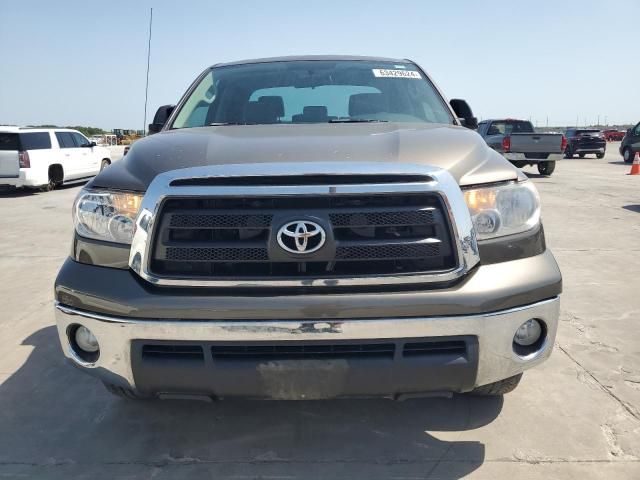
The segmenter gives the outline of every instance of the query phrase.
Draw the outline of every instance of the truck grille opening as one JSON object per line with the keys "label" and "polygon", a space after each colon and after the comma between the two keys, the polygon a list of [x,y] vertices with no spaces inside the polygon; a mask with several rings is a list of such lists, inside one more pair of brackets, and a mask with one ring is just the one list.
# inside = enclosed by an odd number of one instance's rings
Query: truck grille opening
{"label": "truck grille opening", "polygon": [[393,358],[396,346],[392,343],[373,343],[371,344],[290,344],[268,345],[215,345],[210,348],[214,360],[230,360],[253,359],[273,360],[288,359],[316,359],[339,358]]}
{"label": "truck grille opening", "polygon": [[267,361],[294,359],[307,359],[370,358],[399,359],[403,357],[414,357],[431,358],[437,356],[446,356],[452,359],[466,358],[474,339],[470,337],[431,337],[429,338],[385,339],[329,341],[271,342],[180,342],[140,340],[133,342],[134,350],[141,352],[141,359],[173,361],[196,360],[205,362],[205,353],[211,356],[206,360],[221,361],[240,361],[244,360]]}
{"label": "truck grille opening", "polygon": [[[433,193],[401,194],[305,195],[285,197],[169,197],[161,205],[151,245],[150,272],[161,277],[181,279],[240,280],[308,279],[436,273],[450,271],[458,265],[449,220],[440,195]],[[277,232],[286,222],[315,218],[326,229],[327,243],[318,253],[296,256],[284,254],[276,240]]]}
{"label": "truck grille opening", "polygon": [[451,341],[431,341],[411,343],[405,343],[402,355],[406,357],[419,356],[442,355],[465,356],[467,349],[466,342],[462,340],[453,340]]}
{"label": "truck grille opening", "polygon": [[143,358],[164,359],[170,360],[177,359],[199,360],[204,361],[204,355],[202,347],[198,345],[191,345],[151,344],[143,345],[142,354]]}
{"label": "truck grille opening", "polygon": [[311,185],[351,185],[380,183],[384,184],[393,183],[417,183],[430,182],[434,179],[428,175],[410,174],[345,174],[341,175],[317,174],[310,175],[249,176],[239,177],[209,177],[178,179],[172,181],[170,186],[271,186],[278,185],[282,186]]}

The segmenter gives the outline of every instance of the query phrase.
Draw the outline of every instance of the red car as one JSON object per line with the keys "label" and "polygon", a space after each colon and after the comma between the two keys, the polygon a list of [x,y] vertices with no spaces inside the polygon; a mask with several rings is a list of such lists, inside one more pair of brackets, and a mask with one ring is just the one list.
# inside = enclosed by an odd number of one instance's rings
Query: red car
{"label": "red car", "polygon": [[614,130],[604,130],[603,132],[604,138],[605,136],[606,141],[621,141],[626,133],[624,131]]}

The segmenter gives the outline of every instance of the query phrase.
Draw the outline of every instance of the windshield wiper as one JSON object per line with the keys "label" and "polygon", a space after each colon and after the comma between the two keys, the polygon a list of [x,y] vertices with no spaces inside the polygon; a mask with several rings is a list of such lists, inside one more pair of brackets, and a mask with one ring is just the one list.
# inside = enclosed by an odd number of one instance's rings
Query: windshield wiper
{"label": "windshield wiper", "polygon": [[337,118],[335,119],[331,119],[330,118],[329,123],[362,123],[383,122],[388,122],[388,120],[372,119],[347,118]]}

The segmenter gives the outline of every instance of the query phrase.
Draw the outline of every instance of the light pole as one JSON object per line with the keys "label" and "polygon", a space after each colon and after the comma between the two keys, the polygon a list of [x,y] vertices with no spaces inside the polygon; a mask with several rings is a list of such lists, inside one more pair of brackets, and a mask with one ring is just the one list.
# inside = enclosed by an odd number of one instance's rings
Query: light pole
{"label": "light pole", "polygon": [[152,32],[152,28],[153,10],[154,9],[150,8],[150,13],[149,30],[148,41],[147,64],[146,77],[145,98],[144,111],[144,115],[143,136],[146,136],[147,128],[147,114],[148,92],[149,79],[150,61],[151,38]]}

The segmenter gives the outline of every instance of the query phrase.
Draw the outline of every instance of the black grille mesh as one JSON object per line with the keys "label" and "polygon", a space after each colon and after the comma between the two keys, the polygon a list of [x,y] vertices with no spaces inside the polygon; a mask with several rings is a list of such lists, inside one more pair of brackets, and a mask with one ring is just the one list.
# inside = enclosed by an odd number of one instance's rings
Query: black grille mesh
{"label": "black grille mesh", "polygon": [[389,244],[385,245],[370,245],[339,247],[336,250],[336,259],[353,260],[369,260],[395,258],[420,258],[438,255],[440,250],[438,244],[408,245],[398,245]]}
{"label": "black grille mesh", "polygon": [[166,250],[166,260],[173,261],[205,262],[210,261],[222,261],[226,262],[235,261],[264,261],[268,260],[267,248],[222,248],[200,247],[168,247]]}
{"label": "black grille mesh", "polygon": [[432,210],[381,212],[359,212],[335,213],[329,215],[330,221],[333,227],[350,227],[373,226],[389,226],[412,225],[430,225],[434,223],[434,215]]}
{"label": "black grille mesh", "polygon": [[196,214],[172,214],[169,227],[176,228],[264,228],[269,227],[273,216],[271,215],[252,215],[248,214],[226,215]]}

